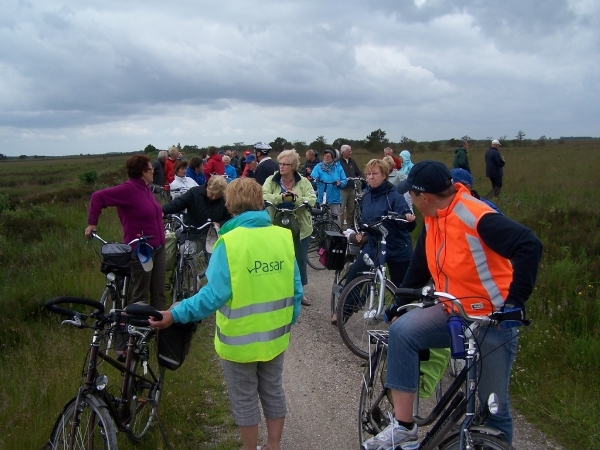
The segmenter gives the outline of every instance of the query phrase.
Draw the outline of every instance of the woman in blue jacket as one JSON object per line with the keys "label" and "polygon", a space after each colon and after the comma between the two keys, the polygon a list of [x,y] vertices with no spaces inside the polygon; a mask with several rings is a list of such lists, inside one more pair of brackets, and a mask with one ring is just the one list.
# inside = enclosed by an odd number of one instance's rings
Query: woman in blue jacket
{"label": "woman in blue jacket", "polygon": [[[361,206],[361,222],[368,224],[375,223],[389,212],[396,212],[401,218],[405,218],[409,222],[388,221],[383,224],[388,229],[386,262],[389,272],[389,278],[397,287],[403,280],[412,257],[413,249],[410,233],[416,226],[416,217],[408,206],[404,198],[388,180],[389,166],[384,160],[372,159],[367,164],[364,171],[369,189],[364,194]],[[364,246],[354,263],[349,268],[346,281],[346,286],[361,273],[369,270],[362,256],[367,253],[373,261],[376,261],[377,243],[377,236],[359,233],[355,235],[358,243]],[[331,321],[336,324],[336,316],[334,315]]]}
{"label": "woman in blue jacket", "polygon": [[[334,149],[326,149],[323,156],[323,161],[314,167],[311,173],[311,177],[317,184],[317,202],[328,204],[333,215],[337,216],[337,222],[341,229],[340,208],[342,200],[341,189],[345,187],[347,183],[347,178],[341,164],[335,160],[336,154]],[[326,198],[324,202],[324,193]]]}

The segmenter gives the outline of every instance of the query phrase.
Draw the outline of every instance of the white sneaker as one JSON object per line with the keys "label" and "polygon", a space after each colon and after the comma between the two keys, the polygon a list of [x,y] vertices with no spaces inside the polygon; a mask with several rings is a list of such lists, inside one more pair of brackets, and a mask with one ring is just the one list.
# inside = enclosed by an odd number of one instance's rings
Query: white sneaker
{"label": "white sneaker", "polygon": [[416,424],[413,424],[413,426],[410,430],[398,424],[396,420],[393,417],[390,425],[377,435],[364,442],[361,448],[364,450],[393,450],[398,446],[404,450],[410,450],[417,449],[419,445]]}

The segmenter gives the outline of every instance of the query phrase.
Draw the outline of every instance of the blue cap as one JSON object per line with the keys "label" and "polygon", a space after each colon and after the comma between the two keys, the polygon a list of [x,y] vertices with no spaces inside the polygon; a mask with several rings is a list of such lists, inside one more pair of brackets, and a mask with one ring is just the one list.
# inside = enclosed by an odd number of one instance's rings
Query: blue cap
{"label": "blue cap", "polygon": [[448,188],[448,183],[452,178],[450,171],[443,163],[431,160],[426,160],[418,163],[413,166],[405,180],[399,184],[397,189],[399,193],[403,194],[411,190],[426,193],[436,194],[441,192]]}
{"label": "blue cap", "polygon": [[250,154],[245,157],[245,162],[247,163],[251,162],[256,161],[256,159],[255,155]]}
{"label": "blue cap", "polygon": [[460,183],[464,185],[469,185],[472,189],[473,185],[473,179],[471,174],[467,170],[460,168],[455,168],[451,170],[451,175],[454,183]]}

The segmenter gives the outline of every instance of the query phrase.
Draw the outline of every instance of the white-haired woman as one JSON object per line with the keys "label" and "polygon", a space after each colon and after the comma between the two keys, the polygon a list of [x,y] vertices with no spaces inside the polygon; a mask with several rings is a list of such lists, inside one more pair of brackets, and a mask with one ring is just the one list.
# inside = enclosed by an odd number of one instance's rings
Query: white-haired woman
{"label": "white-haired woman", "polygon": [[226,155],[222,157],[222,159],[224,164],[225,176],[227,183],[231,182],[231,181],[237,177],[237,173],[235,167],[231,165],[231,158]]}
{"label": "white-haired woman", "polygon": [[[315,206],[316,196],[311,183],[298,172],[300,165],[299,155],[293,150],[285,150],[278,155],[279,171],[266,179],[263,185],[263,196],[265,200],[282,207],[291,209],[302,204],[306,201],[311,206]],[[298,245],[295,245],[296,257],[300,272],[303,287],[308,283],[307,278],[307,256],[310,238],[313,230],[310,209],[302,208],[295,213],[299,223],[299,236],[295,237]],[[307,306],[311,304],[305,294],[301,303]]]}

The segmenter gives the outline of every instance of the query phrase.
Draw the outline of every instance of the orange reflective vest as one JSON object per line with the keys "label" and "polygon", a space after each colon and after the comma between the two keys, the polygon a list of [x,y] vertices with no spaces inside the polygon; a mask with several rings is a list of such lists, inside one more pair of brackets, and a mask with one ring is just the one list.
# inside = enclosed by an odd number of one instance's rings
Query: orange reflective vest
{"label": "orange reflective vest", "polygon": [[513,277],[513,271],[510,261],[491,250],[480,238],[477,231],[477,224],[484,215],[497,213],[487,205],[473,197],[467,189],[460,184],[455,184],[457,192],[451,204],[446,208],[438,211],[437,217],[425,217],[426,235],[426,253],[428,266],[437,290],[444,291],[460,299],[468,315],[486,315],[502,307],[507,296],[509,287]]}

